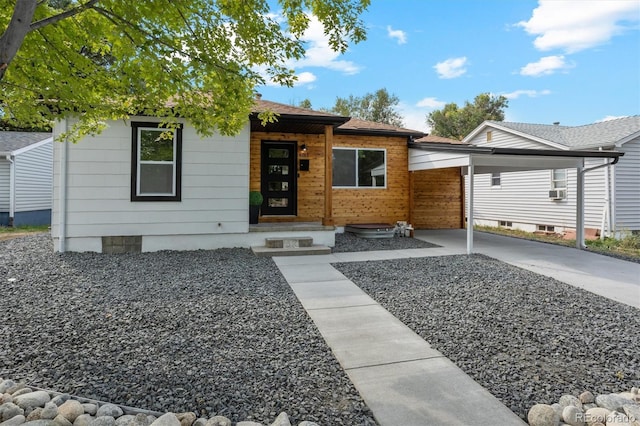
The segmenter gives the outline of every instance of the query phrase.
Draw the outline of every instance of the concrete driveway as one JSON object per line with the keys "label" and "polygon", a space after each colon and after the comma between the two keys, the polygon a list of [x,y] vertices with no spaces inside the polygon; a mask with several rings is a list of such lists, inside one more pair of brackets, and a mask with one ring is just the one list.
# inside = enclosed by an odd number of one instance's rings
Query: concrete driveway
{"label": "concrete driveway", "polygon": [[[558,280],[625,304],[640,308],[640,264],[622,260],[574,248],[538,242],[481,232],[474,232],[474,252],[486,255],[502,261]],[[458,230],[423,230],[415,232],[415,237],[442,246],[451,254],[466,254],[466,230]]]}

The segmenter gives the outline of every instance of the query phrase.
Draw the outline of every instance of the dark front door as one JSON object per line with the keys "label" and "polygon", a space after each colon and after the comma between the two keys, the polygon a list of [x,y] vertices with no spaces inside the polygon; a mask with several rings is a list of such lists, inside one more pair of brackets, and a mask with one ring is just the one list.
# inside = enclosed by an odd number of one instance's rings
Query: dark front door
{"label": "dark front door", "polygon": [[278,142],[262,141],[261,156],[261,190],[264,200],[261,209],[261,215],[296,215],[296,179],[297,175],[296,162],[296,142]]}

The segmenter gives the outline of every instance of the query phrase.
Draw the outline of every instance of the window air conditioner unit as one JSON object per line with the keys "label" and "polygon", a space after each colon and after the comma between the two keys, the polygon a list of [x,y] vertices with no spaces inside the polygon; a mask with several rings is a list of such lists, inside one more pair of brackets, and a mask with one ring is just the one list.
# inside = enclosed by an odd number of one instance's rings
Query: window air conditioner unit
{"label": "window air conditioner unit", "polygon": [[553,200],[558,200],[565,199],[566,197],[566,190],[562,189],[557,189],[553,190],[549,190],[549,198]]}

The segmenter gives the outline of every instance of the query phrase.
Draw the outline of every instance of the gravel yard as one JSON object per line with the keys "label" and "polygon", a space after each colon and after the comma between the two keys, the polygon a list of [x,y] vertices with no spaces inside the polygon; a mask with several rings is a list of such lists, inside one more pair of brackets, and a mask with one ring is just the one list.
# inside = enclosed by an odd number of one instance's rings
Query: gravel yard
{"label": "gravel yard", "polygon": [[554,404],[564,394],[578,395],[586,389],[595,394],[626,391],[640,385],[640,311],[560,282],[480,255],[472,255],[338,264],[333,265],[393,314],[451,360],[525,420],[528,409],[536,403]]}
{"label": "gravel yard", "polygon": [[244,249],[111,255],[80,253],[54,254],[49,235],[37,235],[0,242],[0,309],[2,316],[0,327],[0,377],[26,381],[34,386],[144,409],[176,412],[193,411],[203,416],[223,415],[235,421],[250,419],[268,424],[282,411],[288,412],[293,424],[307,419],[325,425],[362,425],[375,424],[370,412],[338,364],[310,319],[271,260],[257,257]]}
{"label": "gravel yard", "polygon": [[391,250],[438,247],[437,245],[417,239],[401,237],[373,239],[361,238],[351,233],[346,232],[335,235],[335,246],[332,250],[333,253],[347,252],[372,251],[377,250]]}

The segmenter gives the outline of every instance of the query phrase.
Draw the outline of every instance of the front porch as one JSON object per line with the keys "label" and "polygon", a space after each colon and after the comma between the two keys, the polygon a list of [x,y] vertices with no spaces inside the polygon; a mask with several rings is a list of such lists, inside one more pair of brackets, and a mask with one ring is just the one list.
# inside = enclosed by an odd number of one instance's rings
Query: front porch
{"label": "front porch", "polygon": [[284,222],[264,223],[249,225],[249,236],[251,248],[256,254],[261,256],[278,255],[326,254],[335,244],[335,226],[328,226],[318,222]]}

